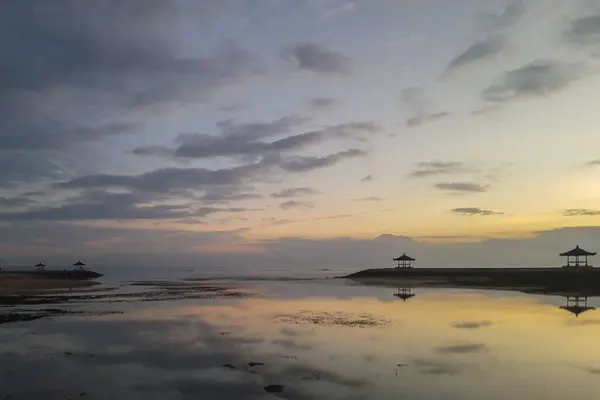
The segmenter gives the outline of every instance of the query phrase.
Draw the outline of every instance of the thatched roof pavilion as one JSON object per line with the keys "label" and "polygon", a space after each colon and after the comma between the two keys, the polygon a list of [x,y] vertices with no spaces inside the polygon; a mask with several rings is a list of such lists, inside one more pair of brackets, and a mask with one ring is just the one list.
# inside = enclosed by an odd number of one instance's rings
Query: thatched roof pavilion
{"label": "thatched roof pavilion", "polygon": [[413,258],[403,253],[402,255],[392,260],[396,262],[396,268],[412,268],[412,264],[410,264],[414,261],[417,261]]}
{"label": "thatched roof pavilion", "polygon": [[39,263],[34,266],[39,270],[41,270],[45,268],[47,266],[42,262]]}
{"label": "thatched roof pavilion", "polygon": [[83,269],[83,268],[86,264],[80,261],[79,261],[72,265],[77,269]]}
{"label": "thatched roof pavilion", "polygon": [[[598,253],[594,252],[590,252],[581,248],[580,248],[578,244],[575,248],[569,251],[558,254],[563,257],[567,257],[567,264],[562,267],[567,268],[581,268],[579,267],[588,268],[593,266],[588,265],[588,261],[587,256],[594,256]],[[580,261],[580,257],[583,257],[584,259]]]}

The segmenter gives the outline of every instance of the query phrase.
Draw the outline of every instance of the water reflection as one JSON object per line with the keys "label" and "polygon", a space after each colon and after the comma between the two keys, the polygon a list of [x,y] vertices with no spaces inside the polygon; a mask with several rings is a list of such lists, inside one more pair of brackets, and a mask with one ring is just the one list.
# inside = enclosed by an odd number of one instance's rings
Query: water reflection
{"label": "water reflection", "polygon": [[409,299],[416,296],[416,295],[411,287],[402,287],[397,289],[397,292],[393,294],[394,296],[399,298],[403,300],[404,302]]}
{"label": "water reflection", "polygon": [[[143,303],[133,309],[128,302],[124,314],[61,318],[3,325],[0,331],[0,399],[68,398],[113,399],[266,399],[275,397],[287,399],[395,399],[400,392],[405,399],[506,399],[561,400],[577,394],[579,399],[595,399],[600,389],[597,337],[600,333],[600,320],[593,319],[595,313],[585,313],[576,319],[563,312],[567,307],[595,308],[582,296],[567,297],[565,306],[561,297],[510,296],[491,292],[422,290],[416,299],[411,287],[399,288],[396,294],[413,294],[410,307],[399,307],[385,287],[375,296],[365,296],[352,287],[345,288],[345,297],[332,297],[328,287],[310,286],[313,295],[304,298],[268,297],[242,298],[210,302],[198,300]],[[283,386],[280,393],[267,393],[265,387]]]}
{"label": "water reflection", "polygon": [[560,307],[560,308],[569,312],[573,314],[577,317],[584,312],[591,310],[595,310],[596,307],[588,306],[588,296],[572,295],[574,296],[566,296],[566,304]]}

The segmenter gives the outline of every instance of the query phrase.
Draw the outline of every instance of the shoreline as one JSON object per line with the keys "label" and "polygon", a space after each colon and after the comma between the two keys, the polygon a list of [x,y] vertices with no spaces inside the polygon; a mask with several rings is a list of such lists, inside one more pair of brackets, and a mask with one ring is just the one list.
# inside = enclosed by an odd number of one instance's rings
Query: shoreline
{"label": "shoreline", "polygon": [[0,292],[5,293],[34,292],[48,290],[69,290],[77,288],[85,288],[98,285],[99,282],[87,279],[72,279],[58,278],[50,276],[38,276],[30,274],[15,274],[11,272],[2,272],[0,275]]}
{"label": "shoreline", "polygon": [[573,270],[557,267],[555,268],[446,268],[400,268],[370,269],[357,272],[343,277],[363,284],[396,287],[410,286],[415,287],[449,287],[478,289],[518,291],[533,294],[577,294],[583,296],[600,296],[600,269],[588,268],[580,270]]}

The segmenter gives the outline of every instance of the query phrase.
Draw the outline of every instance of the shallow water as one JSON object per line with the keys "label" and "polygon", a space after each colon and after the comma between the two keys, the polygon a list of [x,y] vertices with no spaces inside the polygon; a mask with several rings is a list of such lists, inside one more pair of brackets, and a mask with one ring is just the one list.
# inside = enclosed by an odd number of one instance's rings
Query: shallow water
{"label": "shallow water", "polygon": [[[588,310],[577,317],[561,308],[564,298],[522,295],[508,292],[414,289],[406,302],[394,296],[395,289],[364,286],[338,279],[289,280],[228,279],[226,283],[234,283],[244,296],[169,297],[152,299],[125,294],[143,294],[148,288],[113,281],[122,302],[107,301],[103,298],[71,303],[67,308],[94,313],[61,316],[0,325],[0,399],[269,399],[562,399],[568,398],[597,399],[600,392],[600,311]],[[266,393],[266,385],[284,385],[281,393]],[[111,310],[121,314],[103,314]]]}

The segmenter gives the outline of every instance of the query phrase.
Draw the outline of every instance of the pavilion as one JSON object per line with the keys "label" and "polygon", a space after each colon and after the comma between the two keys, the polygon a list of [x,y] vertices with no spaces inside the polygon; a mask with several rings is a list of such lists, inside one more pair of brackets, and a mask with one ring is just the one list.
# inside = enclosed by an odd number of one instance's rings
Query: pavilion
{"label": "pavilion", "polygon": [[587,301],[588,297],[586,296],[580,297],[582,296],[567,296],[567,301],[566,305],[559,307],[562,309],[572,313],[577,317],[582,313],[589,310],[595,310],[595,307],[588,306]]}
{"label": "pavilion", "polygon": [[46,266],[43,262],[41,262],[35,265],[35,267],[36,267],[38,271],[43,271]]}
{"label": "pavilion", "polygon": [[413,268],[413,267],[411,263],[416,260],[415,259],[403,253],[402,255],[392,260],[396,262],[396,268]]}
{"label": "pavilion", "polygon": [[72,265],[74,266],[76,270],[83,270],[85,265],[87,264],[80,262],[82,261],[79,261]]}
{"label": "pavilion", "polygon": [[[567,257],[567,263],[562,268],[572,268],[576,269],[583,268],[591,268],[592,266],[588,264],[588,256],[593,256],[597,254],[596,252],[590,252],[580,248],[578,244],[575,249],[559,254],[563,257]],[[583,260],[580,260],[580,256],[584,258]]]}

